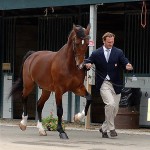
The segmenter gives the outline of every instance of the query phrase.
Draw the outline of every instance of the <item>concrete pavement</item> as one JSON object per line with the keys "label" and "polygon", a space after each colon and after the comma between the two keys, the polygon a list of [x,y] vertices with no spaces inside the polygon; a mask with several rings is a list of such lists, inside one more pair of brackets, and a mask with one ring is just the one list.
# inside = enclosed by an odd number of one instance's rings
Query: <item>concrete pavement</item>
{"label": "concrete pavement", "polygon": [[99,133],[98,129],[91,130],[87,130],[78,128],[66,128],[66,132],[69,137],[69,140],[63,140],[59,138],[58,132],[52,131],[47,131],[48,136],[39,136],[38,133],[38,129],[34,126],[32,126],[28,127],[26,131],[21,131],[18,126],[14,125],[2,125],[1,123],[0,128],[0,150],[53,150],[128,150],[149,150],[150,148],[150,133],[148,129],[147,132],[143,132],[136,130],[117,130],[118,134],[119,134],[117,138],[113,138],[105,139],[101,138],[101,134]]}

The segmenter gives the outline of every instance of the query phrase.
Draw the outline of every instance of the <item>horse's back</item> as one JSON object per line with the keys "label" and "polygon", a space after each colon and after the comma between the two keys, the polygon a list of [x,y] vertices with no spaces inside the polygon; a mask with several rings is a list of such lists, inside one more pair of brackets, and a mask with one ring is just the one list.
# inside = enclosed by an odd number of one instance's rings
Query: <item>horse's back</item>
{"label": "horse's back", "polygon": [[39,51],[32,53],[25,61],[24,66],[29,67],[31,68],[29,69],[34,68],[36,68],[37,70],[36,66],[38,66],[38,69],[43,68],[44,66],[42,65],[49,63],[47,62],[51,62],[53,59],[56,53],[57,52],[47,51]]}
{"label": "horse's back", "polygon": [[23,75],[25,79],[23,80],[31,80],[36,83],[41,87],[46,88],[44,89],[51,88],[47,86],[52,86],[47,84],[48,82],[49,84],[52,80],[51,75],[50,71],[51,73],[51,66],[54,58],[57,52],[47,51],[38,51],[32,54],[25,60],[23,70],[23,74],[25,75]]}

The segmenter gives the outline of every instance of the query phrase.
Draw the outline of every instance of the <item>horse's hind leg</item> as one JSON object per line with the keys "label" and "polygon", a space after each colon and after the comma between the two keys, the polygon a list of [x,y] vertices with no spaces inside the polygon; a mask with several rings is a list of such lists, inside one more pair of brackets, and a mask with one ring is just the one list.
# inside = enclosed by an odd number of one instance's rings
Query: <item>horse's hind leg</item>
{"label": "horse's hind leg", "polygon": [[26,130],[27,122],[28,117],[27,112],[27,99],[28,97],[24,98],[22,98],[23,110],[22,119],[19,125],[19,126],[22,131]]}
{"label": "horse's hind leg", "polygon": [[39,130],[39,134],[43,136],[46,136],[47,134],[43,126],[42,125],[42,110],[46,101],[47,101],[49,97],[51,92],[49,91],[42,90],[42,94],[40,98],[37,103],[37,107],[38,117],[37,127]]}
{"label": "horse's hind leg", "polygon": [[27,104],[28,96],[33,89],[34,85],[33,83],[29,88],[24,88],[23,91],[22,99],[23,109],[22,119],[19,125],[19,126],[22,131],[26,130],[28,116],[27,109]]}

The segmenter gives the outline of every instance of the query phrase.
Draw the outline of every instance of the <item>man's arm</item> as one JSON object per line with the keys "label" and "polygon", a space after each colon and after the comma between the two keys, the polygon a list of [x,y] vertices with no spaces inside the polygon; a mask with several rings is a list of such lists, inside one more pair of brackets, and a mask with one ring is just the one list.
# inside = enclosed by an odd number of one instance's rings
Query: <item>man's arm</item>
{"label": "man's arm", "polygon": [[130,64],[128,59],[127,59],[123,53],[122,49],[121,51],[120,56],[120,61],[123,66],[124,67],[126,67],[123,69],[129,70],[133,70],[133,68],[132,64]]}
{"label": "man's arm", "polygon": [[87,57],[89,58],[85,59],[84,64],[87,69],[88,69],[89,71],[92,66],[94,62],[94,53],[92,52],[93,53],[89,56],[91,57]]}

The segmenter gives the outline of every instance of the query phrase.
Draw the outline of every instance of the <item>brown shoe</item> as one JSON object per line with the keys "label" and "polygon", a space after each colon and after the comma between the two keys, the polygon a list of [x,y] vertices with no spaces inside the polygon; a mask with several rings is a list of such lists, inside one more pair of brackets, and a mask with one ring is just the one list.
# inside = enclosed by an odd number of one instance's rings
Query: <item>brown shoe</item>
{"label": "brown shoe", "polygon": [[103,132],[102,128],[99,129],[99,130],[102,134],[102,138],[109,138],[109,136],[108,136],[107,132]]}
{"label": "brown shoe", "polygon": [[113,137],[117,136],[117,132],[115,130],[114,128],[114,130],[110,130],[110,136]]}

